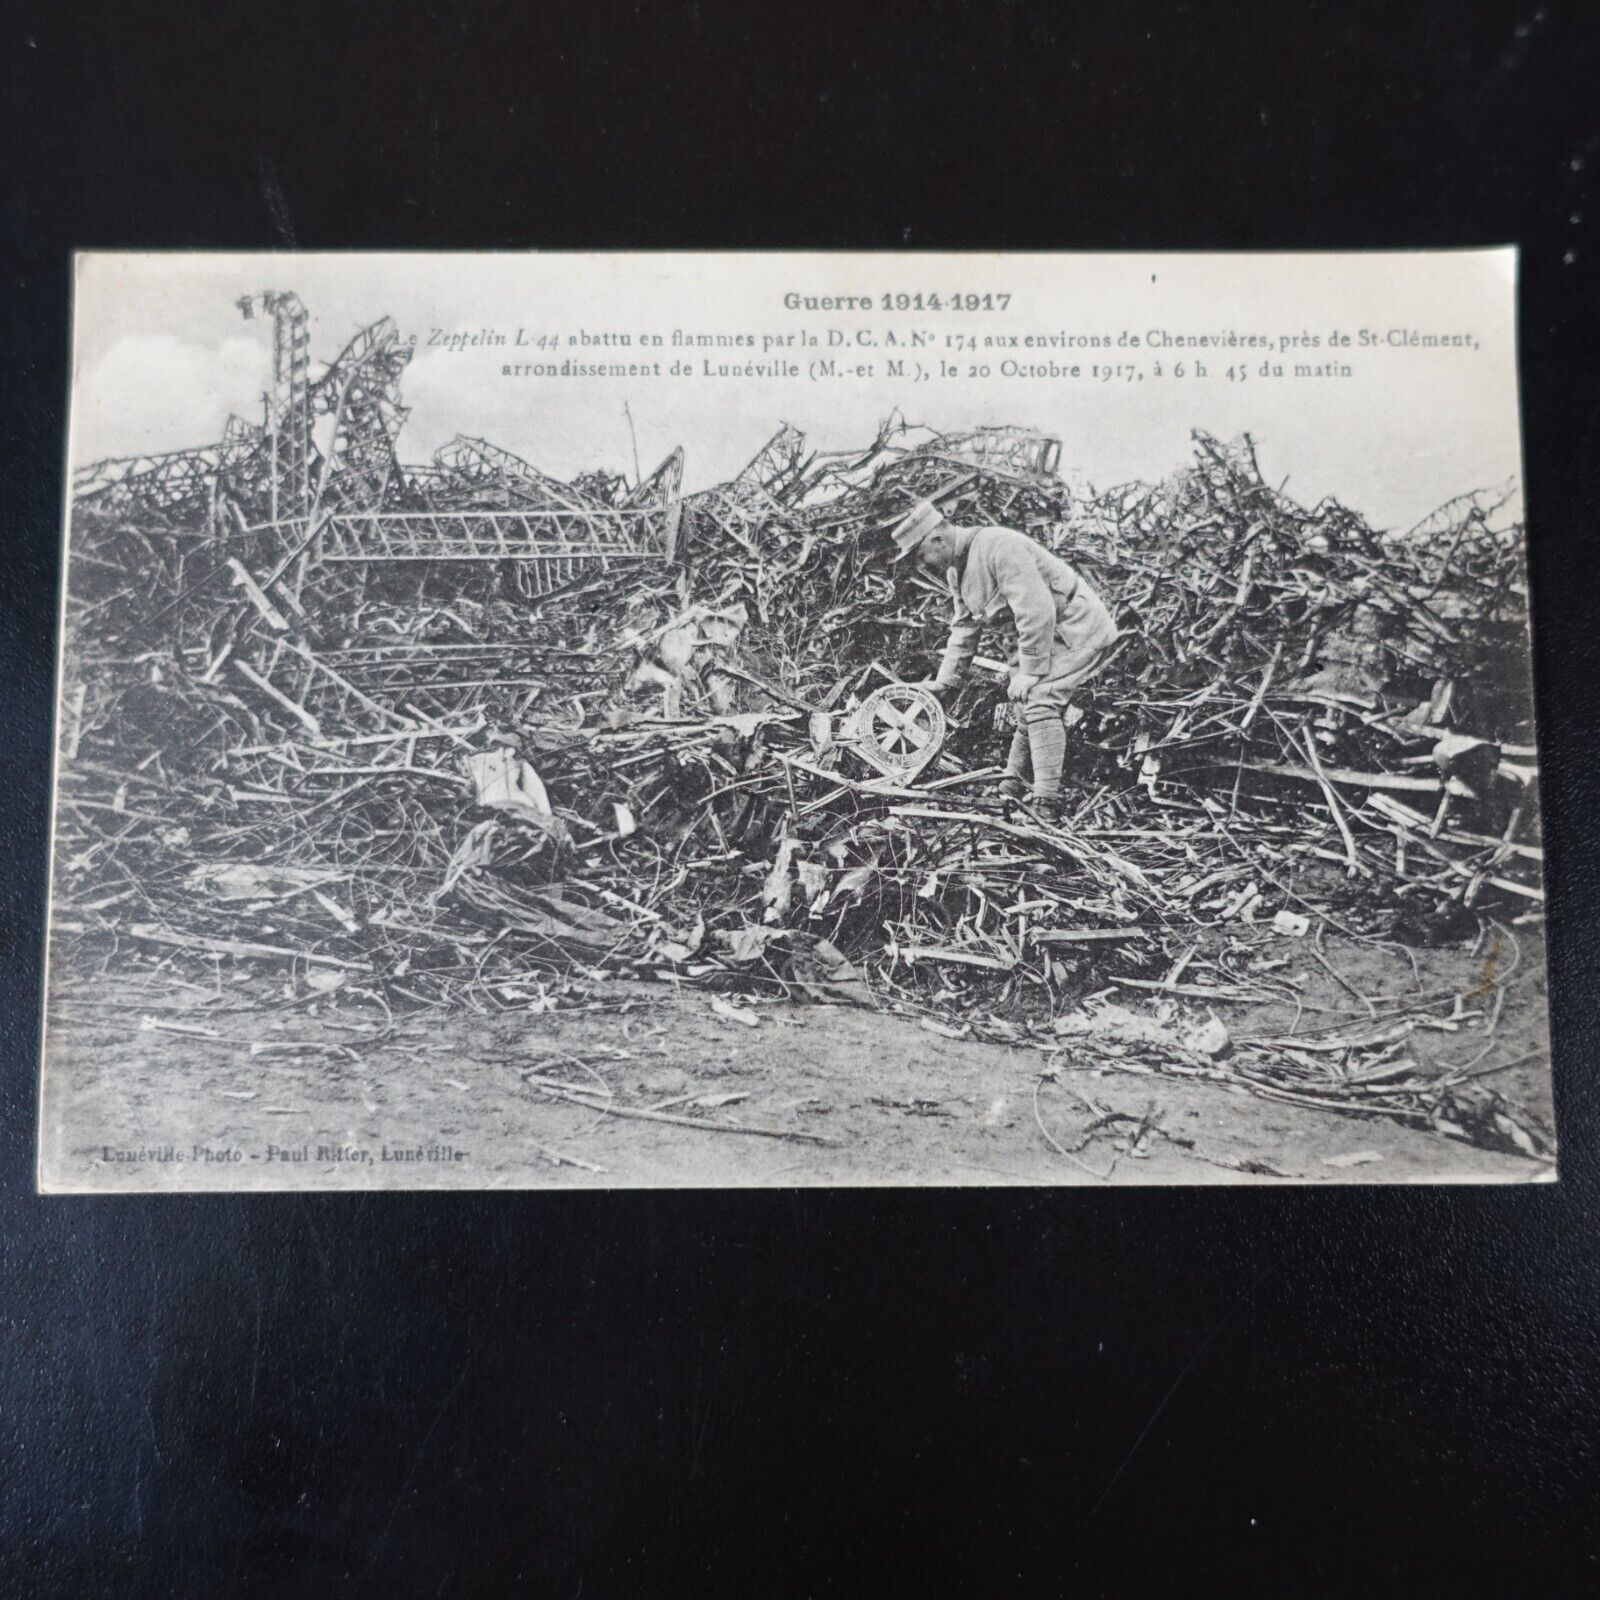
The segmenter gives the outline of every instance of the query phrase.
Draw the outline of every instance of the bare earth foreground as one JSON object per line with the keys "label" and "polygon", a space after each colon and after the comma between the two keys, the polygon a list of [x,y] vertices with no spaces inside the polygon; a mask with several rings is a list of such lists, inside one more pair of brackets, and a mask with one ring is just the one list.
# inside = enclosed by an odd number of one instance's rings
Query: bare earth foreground
{"label": "bare earth foreground", "polygon": [[[41,1150],[42,1187],[63,1191],[409,1187],[450,1188],[1310,1182],[1549,1181],[1554,1165],[1511,1151],[1484,1149],[1388,1118],[1326,1114],[1257,1097],[1238,1087],[1142,1072],[1136,1060],[1097,1061],[1091,1046],[1053,1053],[943,1036],[907,1016],[843,1007],[738,1001],[756,1026],[717,1013],[707,991],[620,982],[597,988],[593,1009],[552,1014],[417,1014],[367,1038],[343,1015],[314,1016],[241,983],[214,994],[115,977],[61,995],[49,1039]],[[1484,1080],[1549,1126],[1552,1118],[1542,1021],[1543,945],[1530,937],[1481,1067],[1512,1063]],[[1470,990],[1476,965],[1463,948],[1417,950],[1415,972],[1397,949],[1329,939],[1325,948],[1344,979],[1365,994],[1402,994],[1414,984]],[[1481,1025],[1414,1035],[1414,1058],[1439,1072],[1477,1057],[1485,1044]],[[1235,1035],[1292,1027],[1292,1008],[1236,1005],[1222,1008]],[[1353,1006],[1334,978],[1306,962],[1303,1000],[1326,1011]],[[601,1105],[721,1127],[611,1115]],[[733,1131],[731,1122],[792,1137]]]}

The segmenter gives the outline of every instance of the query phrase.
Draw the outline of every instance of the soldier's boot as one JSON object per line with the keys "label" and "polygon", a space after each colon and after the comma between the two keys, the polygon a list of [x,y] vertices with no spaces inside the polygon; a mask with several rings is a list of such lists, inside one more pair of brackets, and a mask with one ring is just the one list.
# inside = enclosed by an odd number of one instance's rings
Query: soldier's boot
{"label": "soldier's boot", "polygon": [[1058,826],[1064,819],[1067,812],[1066,802],[1060,795],[1044,796],[1030,795],[1027,804],[1027,809],[1040,823],[1050,826]]}

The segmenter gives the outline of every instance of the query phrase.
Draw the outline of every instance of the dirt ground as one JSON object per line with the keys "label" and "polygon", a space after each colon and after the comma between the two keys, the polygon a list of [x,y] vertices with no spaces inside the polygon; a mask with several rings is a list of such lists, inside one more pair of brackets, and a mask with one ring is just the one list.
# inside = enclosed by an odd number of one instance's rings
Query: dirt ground
{"label": "dirt ground", "polygon": [[[50,1190],[457,1187],[461,1188],[1309,1182],[1542,1181],[1554,1176],[1552,1163],[1474,1146],[1385,1118],[1304,1110],[1224,1085],[1141,1073],[1078,1044],[1069,1054],[948,1037],[895,1013],[736,998],[755,1026],[718,1013],[708,990],[619,981],[595,986],[589,1009],[545,1014],[417,1014],[370,1035],[351,1014],[276,1001],[263,976],[209,993],[158,974],[78,984],[60,995],[50,1034],[42,1116],[41,1181]],[[1468,991],[1484,977],[1484,960],[1461,947],[1412,951],[1329,937],[1323,953],[1344,982],[1369,997],[1448,988]],[[1485,1066],[1515,1061],[1544,1047],[1544,952],[1537,934],[1524,934]],[[1483,1080],[1551,1127],[1548,1057],[1540,1055]],[[1408,1041],[1417,1059],[1436,1068],[1475,1057],[1484,1046],[1481,1017],[1454,1030],[1423,1031]],[[1309,1006],[1361,1015],[1349,991],[1312,959],[1306,941],[1278,941],[1291,948]],[[1282,1033],[1294,1025],[1292,1005],[1219,1005],[1234,1035]],[[607,1114],[598,1103],[776,1131],[782,1137]],[[1131,1140],[1136,1121],[1094,1125],[1110,1112],[1141,1119],[1146,1134]],[[544,1085],[568,1083],[590,1104],[563,1099]],[[1146,1010],[1149,995],[1121,995],[1121,1002]]]}

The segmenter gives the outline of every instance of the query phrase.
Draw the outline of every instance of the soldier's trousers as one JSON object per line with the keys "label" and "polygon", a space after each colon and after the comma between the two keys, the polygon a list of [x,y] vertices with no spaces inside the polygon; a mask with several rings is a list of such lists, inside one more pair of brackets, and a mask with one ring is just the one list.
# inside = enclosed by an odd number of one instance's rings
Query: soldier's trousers
{"label": "soldier's trousers", "polygon": [[1019,725],[1012,740],[1006,764],[1007,775],[1026,779],[1031,763],[1033,796],[1044,800],[1059,795],[1066,740],[1064,719],[1074,690],[1093,678],[1104,666],[1116,641],[1116,630],[1112,624],[1071,643],[1058,639],[1050,676],[1036,683],[1020,710]]}

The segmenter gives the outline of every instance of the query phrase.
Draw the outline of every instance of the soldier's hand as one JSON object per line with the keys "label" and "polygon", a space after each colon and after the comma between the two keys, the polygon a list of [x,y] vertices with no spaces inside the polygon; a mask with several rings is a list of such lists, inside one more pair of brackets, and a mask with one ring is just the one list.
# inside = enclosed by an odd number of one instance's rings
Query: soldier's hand
{"label": "soldier's hand", "polygon": [[1008,681],[1007,699],[1019,703],[1025,702],[1029,694],[1041,679],[1018,670],[1012,673]]}

